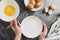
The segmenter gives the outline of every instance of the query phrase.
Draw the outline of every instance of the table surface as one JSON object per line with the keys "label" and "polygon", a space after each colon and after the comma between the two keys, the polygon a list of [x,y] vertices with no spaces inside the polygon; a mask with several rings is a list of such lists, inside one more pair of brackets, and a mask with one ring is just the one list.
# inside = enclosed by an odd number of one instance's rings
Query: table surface
{"label": "table surface", "polygon": [[[58,15],[59,12],[60,14],[59,9],[60,11],[60,4],[59,6],[60,0],[46,0],[46,4],[45,5],[41,10],[34,12],[30,11],[26,8],[24,4],[24,0],[17,0],[15,1],[19,4],[20,8],[20,14],[18,18],[16,19],[20,21],[21,21],[26,17],[32,15],[36,16],[45,21],[46,24],[48,29],[49,30],[51,26],[56,20],[58,18],[57,14]],[[42,12],[43,8],[48,7],[52,4],[56,6],[56,10],[52,12],[54,13],[50,15],[43,14]],[[13,40],[14,36],[13,34],[14,34],[12,30],[11,29],[7,29],[9,30],[6,32],[8,32],[11,39],[12,40]],[[0,24],[4,26],[5,27],[6,27],[10,24],[6,22],[5,22],[1,20],[0,19]],[[23,36],[22,35],[22,40],[38,40],[38,38],[36,38],[30,39]],[[12,34],[12,38],[11,36]]]}

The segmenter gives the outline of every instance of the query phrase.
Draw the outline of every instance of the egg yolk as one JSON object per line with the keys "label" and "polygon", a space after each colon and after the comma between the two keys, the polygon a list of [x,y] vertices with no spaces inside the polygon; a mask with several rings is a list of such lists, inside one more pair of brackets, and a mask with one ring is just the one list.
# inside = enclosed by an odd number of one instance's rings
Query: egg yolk
{"label": "egg yolk", "polygon": [[15,10],[14,6],[10,5],[7,5],[4,10],[5,15],[8,16],[13,16],[15,14]]}

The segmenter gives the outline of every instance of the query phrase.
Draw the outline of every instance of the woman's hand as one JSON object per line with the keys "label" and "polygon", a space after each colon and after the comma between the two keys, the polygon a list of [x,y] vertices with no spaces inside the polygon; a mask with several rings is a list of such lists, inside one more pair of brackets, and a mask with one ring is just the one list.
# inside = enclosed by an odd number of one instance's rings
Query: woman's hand
{"label": "woman's hand", "polygon": [[40,34],[39,39],[40,40],[45,40],[45,36],[47,35],[47,27],[45,23],[43,22],[42,21],[43,27],[43,32]]}
{"label": "woman's hand", "polygon": [[11,27],[15,34],[15,40],[21,40],[21,33],[20,26],[20,22],[16,20],[11,21],[10,23],[12,27]]}

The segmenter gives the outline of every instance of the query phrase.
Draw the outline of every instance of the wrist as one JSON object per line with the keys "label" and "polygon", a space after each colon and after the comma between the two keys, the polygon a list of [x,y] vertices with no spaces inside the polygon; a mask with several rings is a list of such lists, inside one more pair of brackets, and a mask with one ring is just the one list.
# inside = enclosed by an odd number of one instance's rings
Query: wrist
{"label": "wrist", "polygon": [[21,40],[21,35],[15,35],[15,40]]}
{"label": "wrist", "polygon": [[19,34],[14,35],[16,36],[21,36],[20,32]]}

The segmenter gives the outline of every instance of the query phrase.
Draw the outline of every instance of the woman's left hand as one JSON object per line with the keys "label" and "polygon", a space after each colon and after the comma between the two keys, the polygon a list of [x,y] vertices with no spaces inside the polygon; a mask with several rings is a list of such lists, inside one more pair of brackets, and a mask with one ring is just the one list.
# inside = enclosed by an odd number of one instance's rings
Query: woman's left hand
{"label": "woman's left hand", "polygon": [[39,37],[39,40],[45,40],[45,36],[47,35],[47,27],[45,23],[43,22],[42,21],[43,27],[43,33],[42,31]]}

